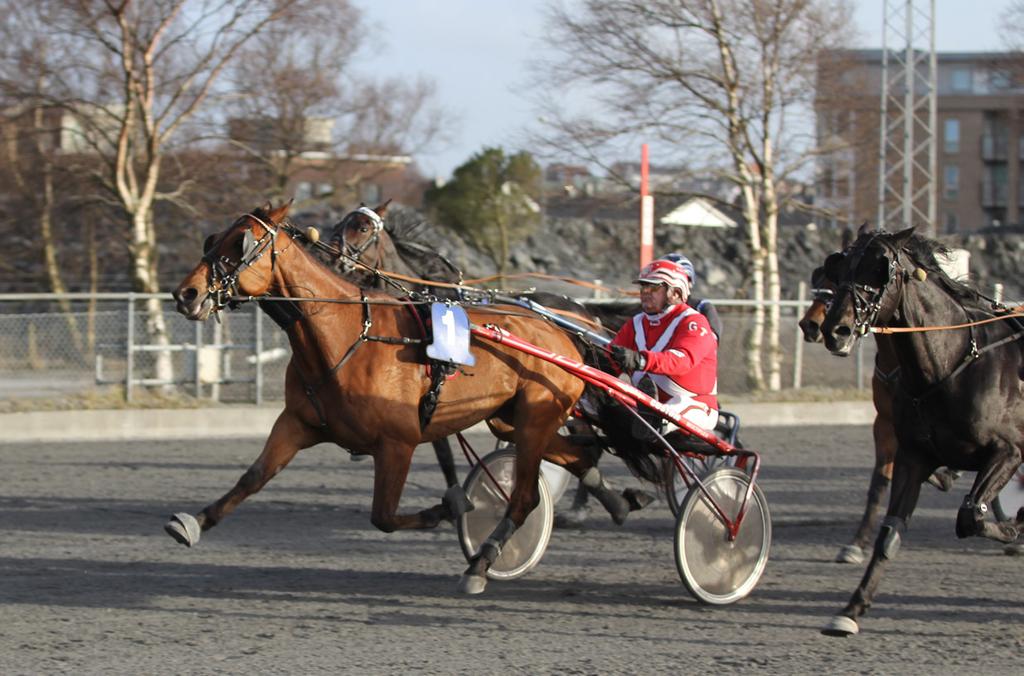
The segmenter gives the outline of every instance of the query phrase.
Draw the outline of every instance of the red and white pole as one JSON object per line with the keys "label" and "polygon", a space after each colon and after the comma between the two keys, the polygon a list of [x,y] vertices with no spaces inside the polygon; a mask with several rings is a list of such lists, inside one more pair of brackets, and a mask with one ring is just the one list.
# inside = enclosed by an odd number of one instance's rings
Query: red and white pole
{"label": "red and white pole", "polygon": [[640,268],[644,267],[653,260],[654,226],[653,220],[654,214],[654,205],[653,196],[649,194],[648,186],[649,172],[649,157],[647,144],[642,144],[641,154],[640,201]]}

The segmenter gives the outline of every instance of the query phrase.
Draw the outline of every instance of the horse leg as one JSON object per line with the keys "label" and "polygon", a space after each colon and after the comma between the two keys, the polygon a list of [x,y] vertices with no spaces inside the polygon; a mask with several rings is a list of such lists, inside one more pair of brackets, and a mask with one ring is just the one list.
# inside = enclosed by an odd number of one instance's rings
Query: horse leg
{"label": "horse leg", "polygon": [[997,450],[982,467],[977,474],[974,484],[957,513],[956,526],[957,537],[962,538],[978,535],[1006,543],[1014,542],[1020,534],[1020,524],[1017,520],[1008,522],[993,522],[985,520],[990,502],[1014,475],[1021,461],[1020,452],[1012,446],[1007,445]]}
{"label": "horse leg", "polygon": [[902,453],[897,456],[894,466],[892,488],[887,513],[875,542],[871,559],[860,583],[845,608],[822,629],[823,634],[833,636],[845,636],[858,633],[857,619],[869,608],[880,581],[885,564],[897,554],[903,534],[919,498],[921,486],[935,467],[919,457],[907,457]]}
{"label": "horse leg", "polygon": [[578,481],[571,506],[567,510],[557,513],[555,519],[555,526],[558,528],[579,528],[583,526],[589,514],[589,507],[588,503],[589,493],[582,481]]}
{"label": "horse leg", "polygon": [[433,442],[432,445],[439,465],[445,478],[447,488],[459,485],[454,458],[450,442],[446,436]]}
{"label": "horse leg", "polygon": [[[479,594],[485,590],[487,582],[486,572],[500,555],[502,548],[522,524],[531,511],[539,504],[540,498],[537,486],[540,476],[540,462],[548,446],[560,438],[557,432],[561,424],[562,414],[556,401],[551,400],[548,414],[539,406],[526,406],[521,404],[516,407],[514,427],[514,440],[516,451],[515,471],[513,488],[505,515],[470,561],[460,580],[458,590],[468,594]],[[526,393],[520,393],[520,397],[526,397]],[[569,444],[562,440],[568,449]]]}
{"label": "horse leg", "polygon": [[316,444],[322,439],[319,431],[308,426],[286,408],[278,417],[260,455],[229,492],[194,516],[186,513],[176,513],[164,526],[166,533],[182,544],[191,547],[199,541],[201,533],[215,526],[249,496],[259,491],[292,460],[298,451]]}
{"label": "horse leg", "polygon": [[474,507],[459,482],[456,471],[454,458],[449,440],[445,437],[434,441],[432,445],[440,467],[445,477],[447,489],[444,495],[443,504],[447,507],[452,519],[457,518],[467,512],[471,511]]}
{"label": "horse leg", "polygon": [[[589,508],[588,501],[590,493],[582,482],[578,480],[572,503],[569,509],[555,515],[555,528],[579,528],[583,526],[589,515]],[[570,420],[568,424],[572,434],[581,434],[585,433],[597,436],[592,427],[586,422],[579,420]],[[598,446],[592,454],[593,460],[593,465],[597,466],[603,451]]]}
{"label": "horse leg", "polygon": [[629,489],[618,492],[611,486],[597,467],[600,453],[587,452],[571,444],[563,437],[557,436],[549,446],[546,459],[561,465],[580,478],[580,483],[574,503],[574,509],[578,501],[582,506],[584,512],[577,525],[582,525],[582,520],[586,517],[585,508],[588,495],[593,495],[604,507],[617,525],[623,524],[631,511],[637,511],[647,506],[654,500],[653,496],[643,490]]}
{"label": "horse leg", "polygon": [[869,486],[864,513],[851,543],[842,547],[836,557],[835,562],[856,564],[863,562],[865,552],[876,530],[881,505],[892,479],[893,461],[896,453],[897,443],[891,420],[879,414],[873,424],[873,433],[875,448],[875,462]]}
{"label": "horse leg", "polygon": [[444,519],[450,517],[449,509],[443,503],[413,514],[398,514],[398,506],[411,464],[415,444],[395,442],[386,442],[373,454],[374,462],[374,490],[371,515],[371,523],[380,530],[390,533],[397,530],[434,528]]}

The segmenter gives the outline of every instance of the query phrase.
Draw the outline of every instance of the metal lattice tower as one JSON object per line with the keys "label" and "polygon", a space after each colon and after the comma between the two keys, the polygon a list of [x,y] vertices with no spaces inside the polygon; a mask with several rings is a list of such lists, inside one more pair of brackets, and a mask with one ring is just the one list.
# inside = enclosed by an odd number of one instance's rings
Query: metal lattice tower
{"label": "metal lattice tower", "polygon": [[[937,160],[936,138],[937,116],[937,82],[934,21],[935,0],[883,0],[882,68],[879,161],[879,201],[878,226],[894,232],[915,224],[921,233],[932,235],[936,232]],[[914,44],[924,44],[927,48],[915,48]]]}

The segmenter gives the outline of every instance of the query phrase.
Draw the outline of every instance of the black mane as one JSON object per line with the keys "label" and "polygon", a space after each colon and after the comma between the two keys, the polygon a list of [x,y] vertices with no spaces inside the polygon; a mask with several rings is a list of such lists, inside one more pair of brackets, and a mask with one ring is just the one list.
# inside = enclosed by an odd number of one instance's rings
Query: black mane
{"label": "black mane", "polygon": [[427,227],[425,221],[408,218],[391,218],[385,224],[384,231],[390,238],[398,254],[411,269],[415,270],[421,278],[450,283],[460,282],[463,277],[462,272],[442,255],[438,253],[434,247],[419,238]]}
{"label": "black mane", "polygon": [[914,233],[903,245],[903,249],[918,266],[928,271],[929,275],[933,276],[941,287],[945,289],[954,299],[963,303],[973,304],[982,309],[991,310],[991,306],[978,290],[971,285],[951,278],[943,269],[939,261],[939,257],[948,258],[951,252],[949,247],[935,240]]}

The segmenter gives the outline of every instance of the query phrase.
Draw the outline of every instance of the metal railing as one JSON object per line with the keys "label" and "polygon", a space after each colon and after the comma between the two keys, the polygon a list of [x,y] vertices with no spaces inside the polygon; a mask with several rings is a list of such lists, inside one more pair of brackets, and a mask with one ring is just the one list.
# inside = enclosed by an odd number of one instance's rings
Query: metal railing
{"label": "metal railing", "polygon": [[[231,403],[276,401],[283,399],[285,370],[291,351],[286,336],[254,303],[244,304],[234,311],[221,313],[221,321],[190,322],[174,310],[170,294],[106,293],[105,294],[0,294],[0,400],[78,395],[103,389],[123,388],[123,397],[131,402],[141,389],[161,390]],[[781,350],[783,388],[862,388],[867,385],[874,356],[874,341],[861,341],[852,359],[834,358],[821,346],[805,344],[795,323],[809,305],[809,300],[784,300],[778,304],[782,315]],[[754,300],[714,299],[724,324],[719,353],[719,389],[725,396],[749,393],[745,363],[746,341],[752,324]],[[146,306],[152,298],[161,303],[161,316],[166,327],[166,343],[154,342]],[[156,377],[158,360],[170,365],[170,377]]]}

